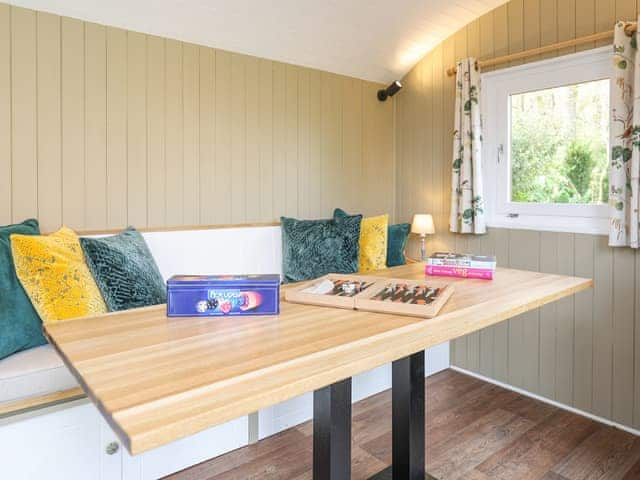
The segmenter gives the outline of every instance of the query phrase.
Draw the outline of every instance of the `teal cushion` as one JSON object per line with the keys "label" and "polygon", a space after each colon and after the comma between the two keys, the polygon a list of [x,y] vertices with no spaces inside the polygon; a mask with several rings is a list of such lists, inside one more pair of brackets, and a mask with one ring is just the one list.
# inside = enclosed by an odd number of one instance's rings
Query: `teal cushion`
{"label": "teal cushion", "polygon": [[388,228],[387,259],[387,267],[392,267],[406,264],[405,250],[410,230],[410,223],[400,223],[402,224],[390,225]]}
{"label": "teal cushion", "polygon": [[[406,264],[405,251],[409,233],[410,231],[410,224],[406,223],[400,223],[402,224],[390,225],[388,227],[387,256],[386,263],[387,267],[397,266]],[[348,216],[347,212],[337,207],[334,211],[334,219],[341,218]]]}
{"label": "teal cushion", "polygon": [[145,241],[139,232],[130,226],[123,232],[117,235],[101,238],[79,238],[89,268],[110,311],[119,311],[134,308],[166,303],[166,286]]}
{"label": "teal cushion", "polygon": [[313,279],[329,273],[355,273],[358,269],[359,242],[361,215],[356,215],[334,220],[299,220],[291,218],[281,217],[283,254],[283,279],[284,283]]}
{"label": "teal cushion", "polygon": [[15,271],[10,242],[10,234],[35,235],[40,234],[38,220],[30,219],[20,224],[4,226],[0,226],[0,359],[20,351],[45,344],[46,342],[42,332],[42,323],[18,279]]}
{"label": "teal cushion", "polygon": [[348,213],[340,208],[335,208],[334,211],[333,216],[334,220],[337,219],[341,219],[350,216]]}

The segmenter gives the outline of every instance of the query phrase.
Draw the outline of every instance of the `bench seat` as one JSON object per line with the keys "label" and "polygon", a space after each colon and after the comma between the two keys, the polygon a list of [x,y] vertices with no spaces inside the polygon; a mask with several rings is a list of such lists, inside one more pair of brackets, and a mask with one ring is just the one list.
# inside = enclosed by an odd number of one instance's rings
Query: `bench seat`
{"label": "bench seat", "polygon": [[17,400],[49,394],[53,392],[59,392],[77,387],[78,383],[66,367],[51,345],[45,345],[20,352],[0,360],[0,404]]}

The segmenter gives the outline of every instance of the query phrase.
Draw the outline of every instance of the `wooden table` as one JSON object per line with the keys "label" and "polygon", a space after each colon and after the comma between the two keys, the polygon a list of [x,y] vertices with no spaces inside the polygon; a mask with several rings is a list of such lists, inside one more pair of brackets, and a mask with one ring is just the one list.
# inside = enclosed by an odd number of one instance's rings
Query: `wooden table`
{"label": "wooden table", "polygon": [[[455,293],[437,317],[429,320],[401,316],[283,303],[278,317],[206,318],[166,318],[164,305],[46,325],[47,335],[79,382],[130,452],[137,454],[310,391],[314,391],[314,479],[342,480],[350,478],[351,376],[392,361],[393,408],[393,479],[424,479],[424,349],[467,334],[591,287],[593,282],[588,279],[499,268],[494,281],[450,279],[455,285]],[[411,264],[376,273],[381,276],[415,279],[423,278],[424,264]],[[390,468],[374,478],[392,478]]]}

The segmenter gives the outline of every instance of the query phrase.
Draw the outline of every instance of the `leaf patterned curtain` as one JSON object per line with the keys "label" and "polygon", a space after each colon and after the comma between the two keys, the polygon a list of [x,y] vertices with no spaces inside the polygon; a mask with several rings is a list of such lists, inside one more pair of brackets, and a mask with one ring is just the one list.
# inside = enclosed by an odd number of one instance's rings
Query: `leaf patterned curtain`
{"label": "leaf patterned curtain", "polygon": [[451,232],[481,234],[486,232],[484,213],[484,200],[482,188],[482,171],[481,160],[482,140],[480,106],[479,102],[480,94],[480,74],[474,57],[457,62],[455,114],[452,173],[452,186],[450,228]]}
{"label": "leaf patterned curtain", "polygon": [[611,155],[609,173],[609,197],[610,217],[609,246],[630,246],[638,249],[639,224],[640,148],[640,77],[640,71],[635,68],[638,59],[637,34],[631,30],[632,23],[618,21],[614,29],[614,80],[611,87]]}

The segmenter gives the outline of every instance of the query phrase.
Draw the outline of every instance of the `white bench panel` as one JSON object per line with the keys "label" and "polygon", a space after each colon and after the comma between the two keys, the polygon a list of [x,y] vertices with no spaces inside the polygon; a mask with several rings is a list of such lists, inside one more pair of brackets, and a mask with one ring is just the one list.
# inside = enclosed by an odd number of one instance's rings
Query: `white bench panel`
{"label": "white bench panel", "polygon": [[166,279],[175,274],[228,274],[265,273],[282,274],[281,231],[279,226],[271,227],[252,227],[166,232],[151,232],[143,234],[162,275]]}
{"label": "white bench panel", "polygon": [[30,480],[38,478],[50,480],[150,480],[162,477],[240,447],[248,443],[247,417],[242,417],[140,455],[133,457],[121,446],[113,456],[106,453],[106,447],[110,442],[119,441],[93,404],[86,401],[80,404],[76,403],[65,408],[53,407],[43,412],[20,415],[19,419],[4,419],[0,421],[0,449],[2,461],[0,478],[16,480]]}
{"label": "white bench panel", "polygon": [[123,480],[153,480],[173,473],[248,444],[248,418],[244,416],[226,423],[133,457],[127,451],[123,449]]}
{"label": "white bench panel", "polygon": [[2,477],[14,480],[30,480],[38,478],[45,478],[49,480],[83,480],[90,479],[112,480],[101,474],[101,457],[103,450],[101,446],[101,418],[95,408],[88,403],[83,405],[56,411],[50,414],[36,416],[4,425],[0,429],[0,450],[2,454]]}

